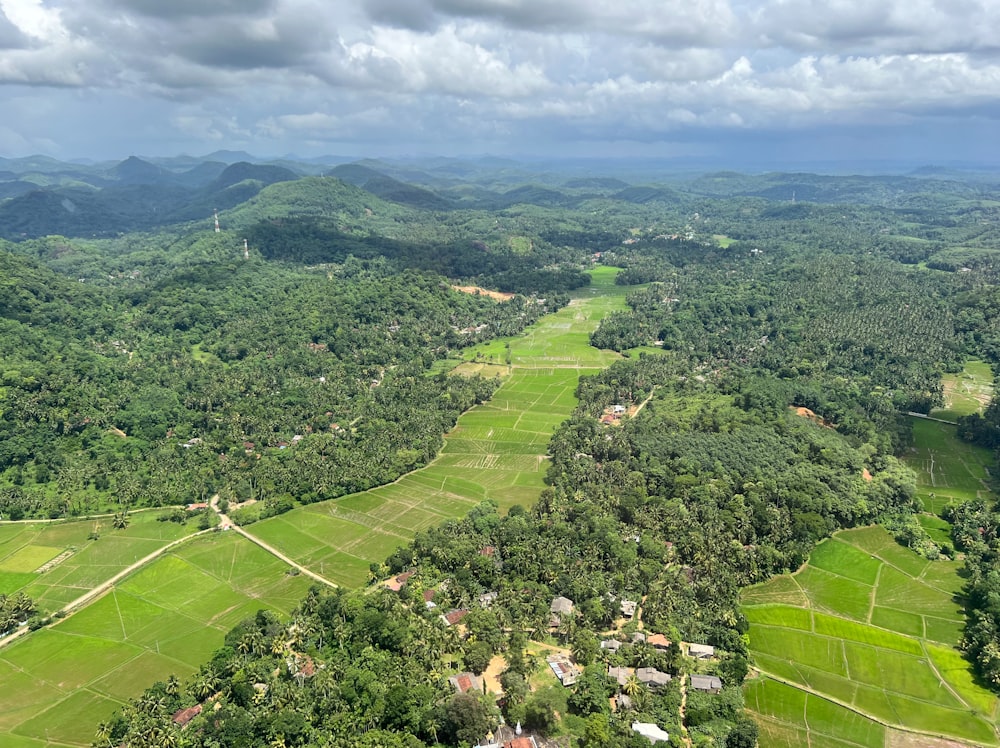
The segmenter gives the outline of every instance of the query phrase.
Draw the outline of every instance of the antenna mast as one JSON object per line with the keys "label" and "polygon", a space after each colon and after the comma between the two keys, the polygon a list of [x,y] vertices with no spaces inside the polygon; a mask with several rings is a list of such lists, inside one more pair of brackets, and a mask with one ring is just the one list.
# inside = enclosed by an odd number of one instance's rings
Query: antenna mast
{"label": "antenna mast", "polygon": [[215,233],[220,233],[221,231],[218,214],[217,209],[214,212],[214,227]]}
{"label": "antenna mast", "polygon": [[248,260],[249,258],[248,240],[244,237],[244,245],[243,256],[245,260]]}

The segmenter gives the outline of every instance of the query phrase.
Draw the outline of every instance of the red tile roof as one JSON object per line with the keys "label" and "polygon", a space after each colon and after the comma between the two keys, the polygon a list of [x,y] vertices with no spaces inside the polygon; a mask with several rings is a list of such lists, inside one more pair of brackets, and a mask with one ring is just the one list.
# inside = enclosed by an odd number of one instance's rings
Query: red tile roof
{"label": "red tile roof", "polygon": [[466,609],[458,609],[450,612],[444,616],[449,625],[454,625],[460,622],[470,611]]}
{"label": "red tile roof", "polygon": [[172,719],[175,724],[182,727],[186,726],[193,718],[201,713],[203,708],[201,704],[198,704],[188,708],[179,710],[173,714]]}

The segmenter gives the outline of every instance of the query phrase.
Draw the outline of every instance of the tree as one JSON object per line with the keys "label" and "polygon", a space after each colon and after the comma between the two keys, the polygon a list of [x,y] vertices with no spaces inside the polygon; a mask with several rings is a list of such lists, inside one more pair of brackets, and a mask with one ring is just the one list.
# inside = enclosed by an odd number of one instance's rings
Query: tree
{"label": "tree", "polygon": [[745,717],[741,717],[730,731],[726,738],[725,748],[756,748],[758,739],[758,726],[754,721]]}
{"label": "tree", "polygon": [[458,744],[473,744],[482,738],[489,731],[491,726],[489,716],[485,707],[477,696],[467,693],[454,695],[445,707],[445,716],[446,728]]}
{"label": "tree", "polygon": [[482,674],[488,667],[493,655],[492,650],[489,644],[485,642],[478,641],[465,646],[464,659],[467,668],[472,672],[478,675]]}

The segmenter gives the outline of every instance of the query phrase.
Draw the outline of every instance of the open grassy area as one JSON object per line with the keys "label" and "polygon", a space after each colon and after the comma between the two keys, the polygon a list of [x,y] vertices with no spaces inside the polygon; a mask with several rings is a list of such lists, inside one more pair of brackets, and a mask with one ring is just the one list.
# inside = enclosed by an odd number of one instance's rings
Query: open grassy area
{"label": "open grassy area", "polygon": [[946,374],[942,381],[944,393],[944,407],[936,409],[930,414],[934,417],[953,421],[959,416],[981,411],[988,405],[993,394],[993,374],[989,363],[977,360],[971,360],[966,362],[963,372],[956,374]]}
{"label": "open grassy area", "polygon": [[[23,591],[37,601],[41,609],[54,612],[145,556],[179,538],[197,531],[192,522],[186,525],[156,521],[162,512],[133,512],[129,528],[117,531],[111,527],[110,518],[47,523],[19,523],[0,526],[0,593],[7,594]],[[91,540],[88,536],[96,530],[100,540]]]}
{"label": "open grassy area", "polygon": [[311,586],[307,577],[288,575],[285,564],[233,532],[194,539],[137,572],[90,605],[51,628],[39,631],[0,651],[0,745],[90,745],[98,723],[111,715],[121,704],[157,680],[193,673],[222,643],[225,633],[238,621],[263,607],[288,613]]}
{"label": "open grassy area", "polygon": [[625,288],[614,285],[615,268],[595,268],[592,287],[579,291],[569,306],[539,321],[520,336],[484,344],[466,352],[467,365],[504,361],[509,349],[511,365],[501,387],[491,400],[462,415],[435,462],[389,485],[331,501],[306,506],[250,526],[249,531],[317,573],[340,584],[356,586],[367,582],[369,563],[382,560],[416,532],[463,515],[482,500],[493,499],[503,508],[534,503],[543,488],[548,443],[557,426],[569,416],[576,404],[575,391],[580,375],[598,371],[619,357],[613,352],[596,350],[589,345],[589,335],[605,315],[624,307]]}
{"label": "open grassy area", "polygon": [[961,441],[955,437],[955,427],[947,424],[913,418],[914,445],[905,456],[905,462],[917,473],[918,495],[927,511],[937,515],[951,502],[963,502],[989,493],[986,483],[988,466],[992,464],[993,457],[989,450]]}
{"label": "open grassy area", "polygon": [[867,725],[861,732],[870,737],[883,729],[881,723],[991,745],[999,744],[996,729],[998,698],[975,683],[969,665],[956,649],[963,623],[962,608],[955,598],[962,586],[958,561],[928,561],[896,543],[884,529],[870,526],[841,532],[817,546],[807,565],[793,575],[783,575],[743,591],[743,611],[750,623],[750,648],[761,671],[785,683],[767,679],[747,686],[748,703],[760,718],[764,734],[775,733],[774,745],[793,745],[807,733],[811,745],[869,745],[868,739],[816,727],[817,719],[811,716],[814,701],[842,713],[832,725]]}

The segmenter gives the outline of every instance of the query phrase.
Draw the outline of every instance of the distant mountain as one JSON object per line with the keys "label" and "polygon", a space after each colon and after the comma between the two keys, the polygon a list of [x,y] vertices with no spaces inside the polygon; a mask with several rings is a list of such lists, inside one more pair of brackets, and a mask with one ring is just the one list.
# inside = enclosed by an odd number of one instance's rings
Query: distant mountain
{"label": "distant mountain", "polygon": [[176,182],[173,174],[165,169],[134,156],[132,156],[109,169],[108,176],[119,184],[140,185],[172,184]]}
{"label": "distant mountain", "polygon": [[430,190],[403,182],[360,163],[337,166],[326,174],[359,187],[385,200],[419,208],[443,210],[452,206],[449,202]]}
{"label": "distant mountain", "polygon": [[190,169],[175,175],[176,181],[180,184],[195,188],[205,187],[218,178],[228,167],[224,162],[214,161],[202,162]]}
{"label": "distant mountain", "polygon": [[202,160],[209,161],[220,161],[229,164],[234,164],[240,162],[246,162],[255,163],[262,160],[244,151],[219,150],[202,157]]}
{"label": "distant mountain", "polygon": [[569,189],[589,189],[622,190],[631,186],[626,182],[615,178],[605,177],[588,177],[584,178],[576,178],[565,182],[563,186]]}
{"label": "distant mountain", "polygon": [[508,207],[519,204],[529,204],[544,207],[567,207],[577,204],[580,199],[576,196],[569,196],[558,191],[535,185],[527,185],[507,191],[497,197],[497,206]]}
{"label": "distant mountain", "polygon": [[211,191],[219,191],[248,180],[259,182],[262,187],[279,182],[298,179],[299,175],[289,169],[277,166],[254,164],[242,161],[232,164],[223,170],[216,179],[206,187]]}
{"label": "distant mountain", "polygon": [[632,187],[628,187],[613,195],[612,198],[636,204],[643,204],[653,202],[664,202],[675,203],[680,201],[680,195],[675,191],[671,189],[662,187],[642,186],[636,186]]}
{"label": "distant mountain", "polygon": [[0,181],[0,199],[11,198],[26,194],[30,192],[38,189],[38,185],[31,182],[20,180],[11,180],[7,181]]}

